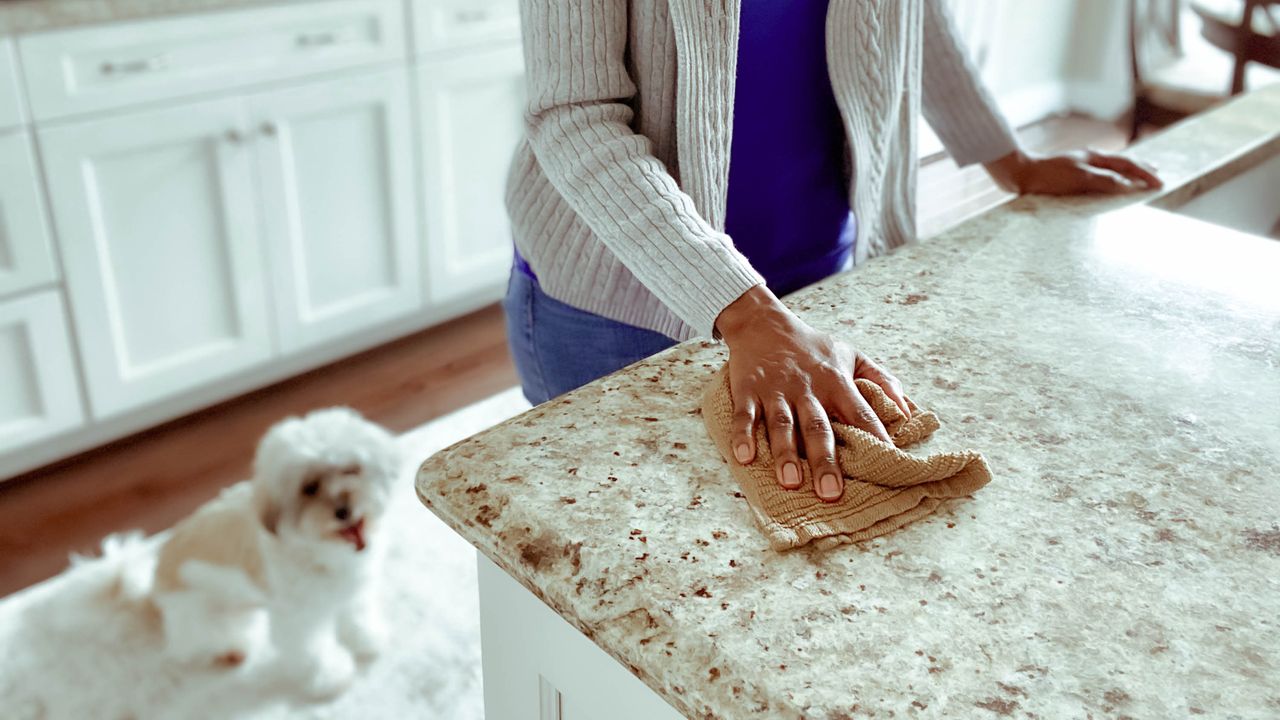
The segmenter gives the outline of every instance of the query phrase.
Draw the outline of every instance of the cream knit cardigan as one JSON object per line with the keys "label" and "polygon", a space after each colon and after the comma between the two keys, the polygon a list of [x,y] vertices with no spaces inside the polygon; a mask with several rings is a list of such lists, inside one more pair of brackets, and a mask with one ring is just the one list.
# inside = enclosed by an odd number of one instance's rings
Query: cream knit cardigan
{"label": "cream knit cardigan", "polygon": [[[711,335],[719,311],[762,280],[724,231],[740,6],[735,0],[521,0],[528,95],[525,138],[513,159],[506,199],[516,244],[549,296],[576,307],[679,339]],[[963,55],[939,0],[830,0],[826,29],[828,68],[846,132],[850,202],[858,220],[858,260],[900,245],[914,238],[915,130],[920,108],[960,165],[993,159],[1017,148],[1013,134]]]}

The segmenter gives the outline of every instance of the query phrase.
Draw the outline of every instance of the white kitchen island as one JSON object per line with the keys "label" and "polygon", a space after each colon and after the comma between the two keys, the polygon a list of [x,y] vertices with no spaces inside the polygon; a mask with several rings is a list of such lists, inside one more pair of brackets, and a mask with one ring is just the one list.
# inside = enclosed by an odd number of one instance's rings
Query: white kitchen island
{"label": "white kitchen island", "polygon": [[[1280,243],[1152,207],[1153,194],[1109,199],[1024,198],[791,296],[787,302],[815,327],[842,335],[896,371],[917,404],[937,411],[944,424],[929,449],[974,448],[987,454],[995,479],[974,497],[887,537],[830,551],[772,552],[758,530],[697,415],[701,387],[724,358],[723,347],[688,342],[485,431],[424,461],[416,484],[423,503],[478,548],[489,720],[578,718],[1134,717],[1274,717],[1280,714],[1280,372]],[[1161,205],[1185,203],[1238,173],[1280,153],[1280,88],[1255,93],[1145,141],[1132,154],[1157,165],[1168,184]]]}

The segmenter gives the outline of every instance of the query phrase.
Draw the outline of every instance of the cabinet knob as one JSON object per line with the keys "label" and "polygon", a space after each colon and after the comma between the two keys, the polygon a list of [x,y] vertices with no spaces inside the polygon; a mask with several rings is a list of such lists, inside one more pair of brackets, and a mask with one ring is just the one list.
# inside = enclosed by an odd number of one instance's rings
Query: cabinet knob
{"label": "cabinet knob", "polygon": [[272,121],[264,121],[259,128],[261,134],[267,137],[275,137],[278,132],[277,126]]}
{"label": "cabinet knob", "polygon": [[312,33],[300,33],[295,38],[295,44],[299,47],[314,47],[334,45],[337,41],[337,36],[332,32],[316,32]]}
{"label": "cabinet knob", "polygon": [[471,9],[469,10],[460,10],[455,15],[456,21],[461,24],[471,24],[483,22],[488,19],[489,15],[488,11],[484,9]]}
{"label": "cabinet knob", "polygon": [[133,75],[142,74],[163,69],[167,67],[168,60],[166,55],[159,55],[154,57],[122,61],[105,61],[100,64],[99,70],[102,75]]}
{"label": "cabinet knob", "polygon": [[226,141],[231,144],[236,145],[242,144],[244,140],[244,136],[238,129],[231,129],[226,132],[225,137]]}

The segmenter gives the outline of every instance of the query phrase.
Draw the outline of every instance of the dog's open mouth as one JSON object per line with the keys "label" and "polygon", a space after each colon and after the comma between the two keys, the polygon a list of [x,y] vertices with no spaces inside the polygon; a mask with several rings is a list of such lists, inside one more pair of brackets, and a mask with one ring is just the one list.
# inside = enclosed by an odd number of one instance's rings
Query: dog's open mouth
{"label": "dog's open mouth", "polygon": [[362,551],[366,546],[363,529],[364,529],[364,519],[362,518],[352,524],[338,531],[338,535],[346,541],[352,543],[357,552]]}

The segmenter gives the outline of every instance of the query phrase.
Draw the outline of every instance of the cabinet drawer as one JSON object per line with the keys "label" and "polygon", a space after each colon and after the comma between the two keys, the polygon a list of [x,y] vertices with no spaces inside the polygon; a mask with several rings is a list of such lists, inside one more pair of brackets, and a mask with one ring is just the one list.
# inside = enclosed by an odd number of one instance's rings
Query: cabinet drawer
{"label": "cabinet drawer", "polygon": [[423,53],[469,45],[520,39],[520,26],[518,0],[413,0],[412,6],[416,52]]}
{"label": "cabinet drawer", "polygon": [[79,389],[62,301],[57,291],[47,291],[0,303],[0,455],[79,426],[84,420]]}
{"label": "cabinet drawer", "polygon": [[0,38],[0,131],[22,124],[24,118],[23,107],[15,57],[15,49],[11,38]]}
{"label": "cabinet drawer", "polygon": [[56,272],[45,217],[45,206],[39,186],[30,138],[25,132],[16,131],[0,135],[0,240],[0,297],[56,281]]}
{"label": "cabinet drawer", "polygon": [[404,57],[403,6],[398,0],[335,0],[66,30],[24,37],[19,42],[34,118],[46,119],[270,81]]}

